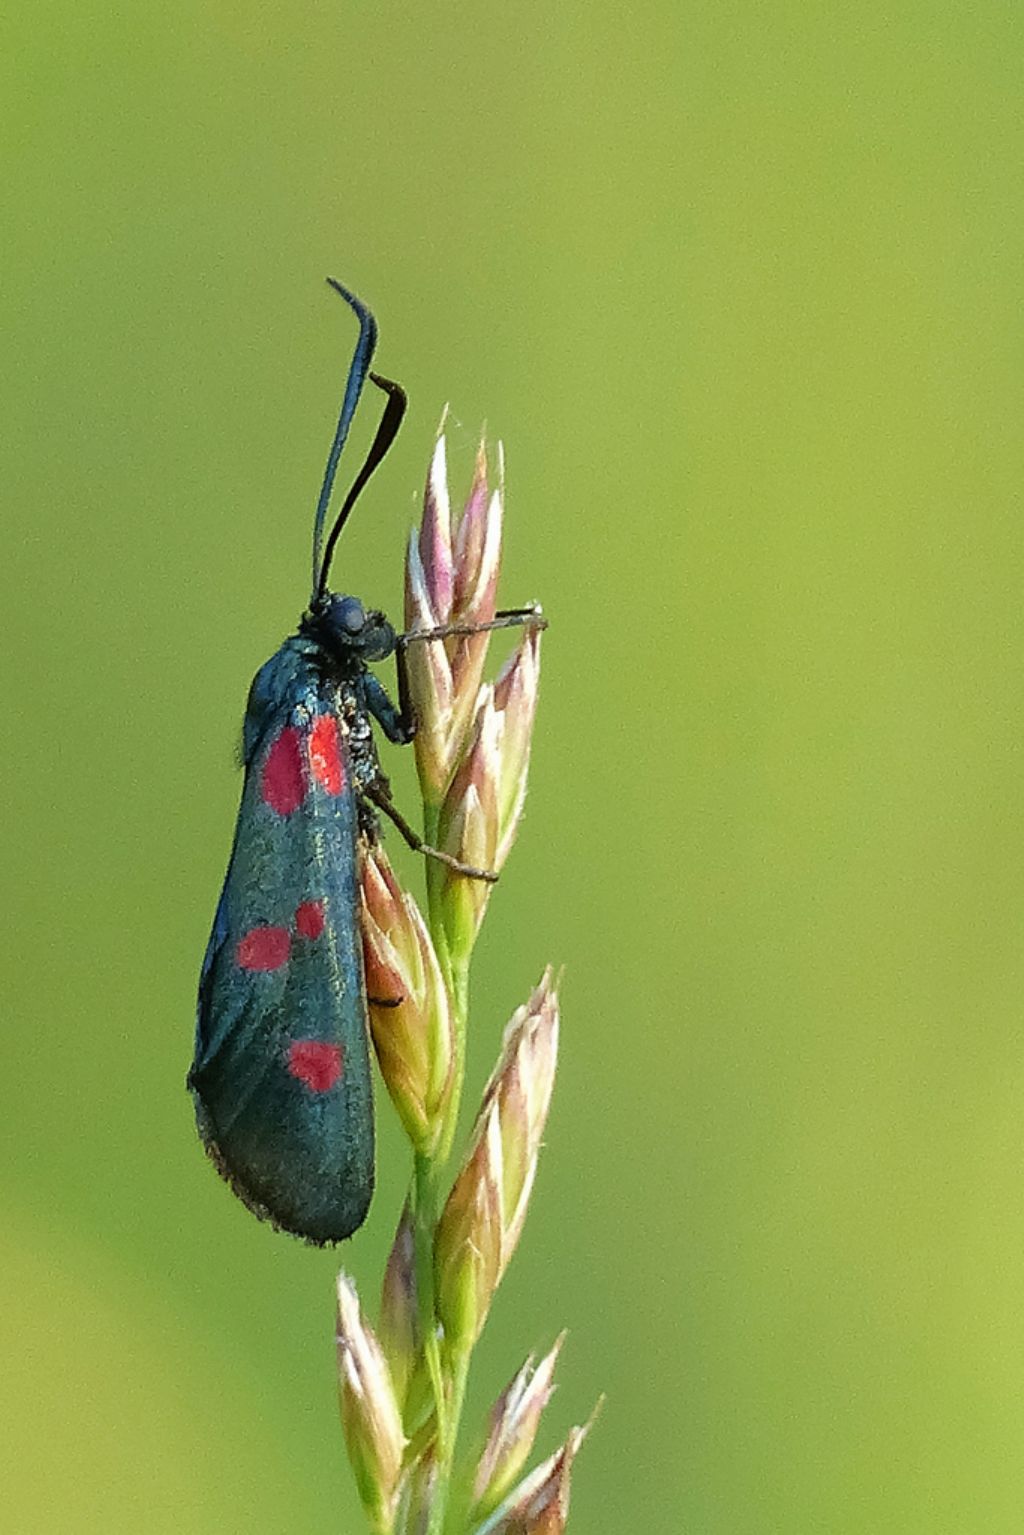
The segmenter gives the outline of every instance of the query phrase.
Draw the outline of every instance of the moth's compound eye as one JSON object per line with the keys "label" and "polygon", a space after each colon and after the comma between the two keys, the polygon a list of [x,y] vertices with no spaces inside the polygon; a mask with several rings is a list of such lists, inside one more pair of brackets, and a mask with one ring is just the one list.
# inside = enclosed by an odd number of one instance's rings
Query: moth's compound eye
{"label": "moth's compound eye", "polygon": [[362,603],[356,597],[344,597],[336,604],[335,618],[339,628],[348,634],[355,635],[361,632],[366,622],[366,616]]}
{"label": "moth's compound eye", "polygon": [[393,653],[396,643],[395,631],[380,611],[373,611],[367,617],[367,627],[361,639],[361,651],[365,659],[371,661],[381,660]]}

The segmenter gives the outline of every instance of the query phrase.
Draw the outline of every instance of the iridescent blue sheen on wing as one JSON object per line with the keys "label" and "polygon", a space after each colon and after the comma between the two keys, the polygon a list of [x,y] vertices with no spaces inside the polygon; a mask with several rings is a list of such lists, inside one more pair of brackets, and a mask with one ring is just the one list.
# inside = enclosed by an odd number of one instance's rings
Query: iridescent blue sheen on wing
{"label": "iridescent blue sheen on wing", "polygon": [[244,728],[245,780],[231,859],[201,974],[194,1062],[189,1077],[201,1133],[211,1156],[245,1202],[285,1230],[317,1243],[341,1240],[362,1224],[372,1195],[374,1166],[373,1111],[364,978],[358,916],[359,812],[351,777],[340,691],[318,663],[318,648],[304,637],[290,638],[259,672],[251,688]]}

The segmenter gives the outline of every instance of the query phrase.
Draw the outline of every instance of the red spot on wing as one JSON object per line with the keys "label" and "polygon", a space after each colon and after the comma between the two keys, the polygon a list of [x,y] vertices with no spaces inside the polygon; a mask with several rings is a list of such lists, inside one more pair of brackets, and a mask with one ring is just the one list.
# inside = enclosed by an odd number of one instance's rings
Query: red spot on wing
{"label": "red spot on wing", "polygon": [[314,776],[331,795],[341,794],[345,783],[338,724],[334,715],[320,714],[313,722],[309,738],[310,763]]}
{"label": "red spot on wing", "polygon": [[272,926],[262,926],[251,929],[240,939],[236,947],[236,961],[241,968],[252,971],[272,971],[284,965],[289,957],[291,940],[287,928]]}
{"label": "red spot on wing", "polygon": [[316,939],[322,934],[324,927],[324,910],[323,903],[319,901],[307,901],[300,904],[295,913],[295,927],[298,934],[309,939]]}
{"label": "red spot on wing", "polygon": [[314,1092],[326,1092],[341,1078],[343,1070],[343,1052],[340,1046],[310,1039],[294,1041],[289,1047],[288,1060],[288,1069],[291,1075],[301,1081]]}
{"label": "red spot on wing", "polygon": [[281,815],[291,814],[301,805],[305,792],[305,783],[301,752],[301,733],[296,727],[285,727],[272,744],[263,765],[261,788],[263,800]]}

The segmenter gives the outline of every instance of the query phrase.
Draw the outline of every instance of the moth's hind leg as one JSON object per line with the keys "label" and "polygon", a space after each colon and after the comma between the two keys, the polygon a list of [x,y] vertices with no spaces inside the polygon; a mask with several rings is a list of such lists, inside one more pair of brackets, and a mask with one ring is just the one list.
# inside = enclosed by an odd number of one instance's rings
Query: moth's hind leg
{"label": "moth's hind leg", "polygon": [[412,849],[436,860],[466,877],[496,883],[499,877],[496,871],[482,869],[465,863],[446,853],[427,844],[413,829],[393,804],[384,778],[362,787],[362,794],[378,809],[389,818]]}

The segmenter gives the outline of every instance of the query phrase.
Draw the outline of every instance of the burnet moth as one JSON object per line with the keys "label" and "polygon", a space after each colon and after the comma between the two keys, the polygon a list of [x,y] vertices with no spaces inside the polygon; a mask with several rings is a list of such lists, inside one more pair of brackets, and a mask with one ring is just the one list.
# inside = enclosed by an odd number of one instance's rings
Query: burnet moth
{"label": "burnet moth", "polygon": [[[297,630],[258,671],[250,689],[243,726],[244,783],[232,851],[200,977],[194,1059],[188,1077],[201,1137],[217,1168],[249,1208],[278,1227],[318,1245],[345,1239],[367,1215],[374,1184],[374,1133],[367,1002],[358,914],[358,886],[363,848],[378,835],[377,809],[389,816],[412,846],[447,863],[468,877],[495,878],[425,846],[394,808],[378,759],[371,720],[395,743],[409,743],[416,728],[405,685],[404,646],[413,640],[437,640],[465,630],[446,628],[398,636],[382,613],[327,588],[331,557],[353,504],[395,437],[407,405],[401,386],[369,370],[378,328],[368,308],[335,279],[327,279],[358,317],[360,328],[315,515],[311,599]],[[385,393],[386,403],[373,444],[325,539],[324,532],[338,463],[366,379]],[[367,666],[397,653],[399,707]],[[524,620],[527,610],[499,615],[486,629]]]}

